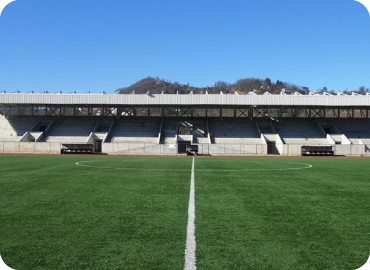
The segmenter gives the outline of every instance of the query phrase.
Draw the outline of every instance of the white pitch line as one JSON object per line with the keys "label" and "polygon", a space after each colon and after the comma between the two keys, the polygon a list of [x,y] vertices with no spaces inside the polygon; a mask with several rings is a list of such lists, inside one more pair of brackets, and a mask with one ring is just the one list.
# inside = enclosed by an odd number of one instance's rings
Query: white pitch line
{"label": "white pitch line", "polygon": [[[240,169],[199,169],[196,171],[201,172],[242,172],[265,171],[285,171],[296,170],[309,169],[314,167],[310,164],[297,163],[287,162],[287,164],[291,164],[300,165],[303,167],[297,167],[275,168],[262,168]],[[158,168],[153,168],[131,167],[115,167],[96,165],[89,165],[85,163],[89,163],[100,162],[98,161],[80,161],[75,163],[75,165],[83,167],[97,168],[101,169],[122,170],[146,171],[169,171],[184,172],[188,172],[188,170],[162,168],[164,169]]]}
{"label": "white pitch line", "polygon": [[193,156],[192,165],[191,176],[190,193],[189,200],[188,215],[187,234],[185,254],[185,265],[184,269],[187,270],[195,270],[196,268],[196,251],[195,228],[195,175],[194,170],[195,160]]}

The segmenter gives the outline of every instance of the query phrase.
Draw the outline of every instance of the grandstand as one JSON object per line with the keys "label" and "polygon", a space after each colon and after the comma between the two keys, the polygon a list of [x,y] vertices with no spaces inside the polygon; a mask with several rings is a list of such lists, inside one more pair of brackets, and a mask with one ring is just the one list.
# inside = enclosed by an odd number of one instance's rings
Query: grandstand
{"label": "grandstand", "polygon": [[257,129],[256,123],[248,120],[242,119],[231,120],[223,119],[214,119],[209,122],[211,137],[211,142],[216,144],[225,143],[230,143],[253,144],[260,144],[262,143],[260,135]]}
{"label": "grandstand", "polygon": [[193,135],[193,143],[198,144],[208,144],[210,143],[210,139],[208,135],[209,133],[207,121],[207,119],[200,119],[198,120],[193,122],[193,131],[192,129]]}
{"label": "grandstand", "polygon": [[307,121],[287,120],[282,124],[278,123],[274,125],[275,129],[285,144],[308,144],[323,145],[332,143],[326,138],[326,135],[324,131],[319,125],[314,122],[305,120]]}
{"label": "grandstand", "polygon": [[64,119],[52,121],[49,131],[45,133],[44,137],[42,141],[45,142],[71,143],[86,143],[96,123],[96,119]]}
{"label": "grandstand", "polygon": [[341,133],[347,137],[352,143],[358,143],[362,140],[365,140],[370,139],[370,122],[366,120],[357,120],[355,121],[347,119],[344,119],[340,121],[337,120],[333,122],[333,123],[339,131]]}
{"label": "grandstand", "polygon": [[147,143],[158,144],[159,140],[160,128],[160,121],[156,120],[157,121],[145,119],[136,120],[134,119],[118,119],[112,123],[114,123],[110,132],[109,133],[109,137],[108,142],[112,142],[116,143],[121,142],[135,142],[133,143],[140,142]]}
{"label": "grandstand", "polygon": [[31,127],[34,120],[30,121],[29,119],[7,119],[3,116],[0,115],[0,141],[21,141],[23,137]]}
{"label": "grandstand", "polygon": [[161,133],[162,140],[160,141],[164,144],[176,144],[177,142],[178,129],[178,125],[177,121],[169,120],[168,120],[164,122],[162,127],[163,127],[164,130],[163,133]]}
{"label": "grandstand", "polygon": [[370,95],[335,96],[323,95],[256,95],[252,93],[246,95],[204,94],[191,95],[164,94],[130,95],[84,94],[11,94],[1,93],[0,98],[1,113],[0,118],[0,153],[48,153],[56,154],[73,145],[77,149],[85,149],[85,145],[92,145],[91,152],[113,154],[173,154],[186,153],[186,145],[197,145],[200,154],[221,155],[301,155],[301,146],[333,146],[335,154],[346,155],[369,155],[370,141],[370,124],[369,119]]}

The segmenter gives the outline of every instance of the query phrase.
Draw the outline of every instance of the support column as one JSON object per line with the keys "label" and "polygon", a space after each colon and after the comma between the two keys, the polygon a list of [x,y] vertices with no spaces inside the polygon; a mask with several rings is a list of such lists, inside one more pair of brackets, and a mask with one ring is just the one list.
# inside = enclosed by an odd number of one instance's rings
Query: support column
{"label": "support column", "polygon": [[250,107],[248,111],[248,115],[250,120],[253,120],[253,111],[254,111],[253,107]]}

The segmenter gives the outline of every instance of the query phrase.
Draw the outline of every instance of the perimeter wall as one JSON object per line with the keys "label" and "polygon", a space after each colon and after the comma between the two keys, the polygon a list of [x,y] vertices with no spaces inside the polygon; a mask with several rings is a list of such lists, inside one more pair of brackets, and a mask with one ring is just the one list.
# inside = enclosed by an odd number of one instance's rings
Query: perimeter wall
{"label": "perimeter wall", "polygon": [[[139,143],[102,143],[102,153],[113,155],[123,155],[127,154],[146,155],[178,155],[178,144],[161,144]],[[203,155],[267,155],[267,144],[199,144],[198,154]],[[19,154],[61,154],[61,143],[39,142],[24,142],[0,141],[0,153]],[[342,145],[338,144],[333,146],[333,148],[335,155],[347,155],[351,156],[370,155],[365,144],[356,144]],[[284,156],[301,156],[301,144],[282,144],[276,146],[279,153],[275,153]]]}

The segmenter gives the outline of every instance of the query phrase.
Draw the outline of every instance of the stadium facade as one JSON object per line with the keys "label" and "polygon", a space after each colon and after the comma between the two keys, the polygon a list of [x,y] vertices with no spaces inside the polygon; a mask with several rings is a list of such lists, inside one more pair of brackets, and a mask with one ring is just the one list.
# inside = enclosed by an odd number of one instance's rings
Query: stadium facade
{"label": "stadium facade", "polygon": [[0,93],[0,153],[38,153],[43,154],[76,153],[145,154],[172,155],[186,153],[190,148],[199,154],[222,155],[300,155],[305,154],[368,155],[370,147],[370,95],[316,94],[305,95],[269,94],[259,95],[252,92],[246,94],[134,94],[70,94]]}

